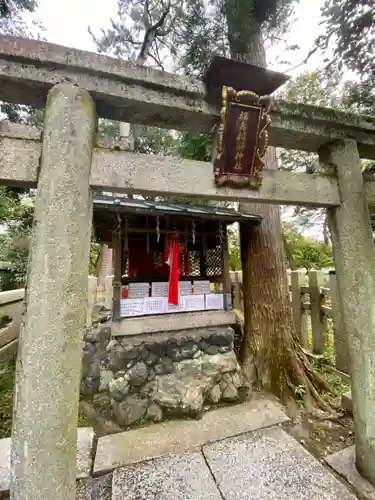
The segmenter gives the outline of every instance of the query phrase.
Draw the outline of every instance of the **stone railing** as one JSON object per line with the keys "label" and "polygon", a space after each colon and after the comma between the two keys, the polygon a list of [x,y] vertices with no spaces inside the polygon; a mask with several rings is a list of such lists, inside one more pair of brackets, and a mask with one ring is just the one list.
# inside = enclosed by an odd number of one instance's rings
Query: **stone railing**
{"label": "stone railing", "polygon": [[[17,351],[18,338],[23,309],[23,303],[25,292],[25,288],[0,292],[0,363],[10,360],[14,357]],[[101,294],[97,293],[97,278],[93,276],[89,276],[88,281],[88,297],[87,320],[87,326],[91,326],[92,322],[92,315],[95,305],[101,305],[111,310],[112,296],[112,277],[108,277],[106,281],[105,289]]]}

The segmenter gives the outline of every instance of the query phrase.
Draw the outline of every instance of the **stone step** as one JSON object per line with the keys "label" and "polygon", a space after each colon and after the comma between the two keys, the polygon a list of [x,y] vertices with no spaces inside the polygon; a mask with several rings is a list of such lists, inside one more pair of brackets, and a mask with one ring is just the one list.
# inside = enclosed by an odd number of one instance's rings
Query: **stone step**
{"label": "stone step", "polygon": [[196,451],[157,459],[144,463],[115,470],[113,474],[112,500],[223,500],[200,450]]}
{"label": "stone step", "polygon": [[[94,438],[94,430],[91,428],[78,428],[77,441],[77,460],[76,465],[77,475],[77,479],[81,479],[90,476],[92,461]],[[10,484],[10,465],[11,443],[11,438],[0,439],[0,496],[5,495],[9,492]]]}
{"label": "stone step", "polygon": [[269,428],[216,442],[197,450],[178,455],[165,457],[127,466],[113,471],[112,500],[267,500],[271,499],[286,500],[355,500],[354,495],[330,471],[304,449],[298,442],[279,427]]}
{"label": "stone step", "polygon": [[279,427],[274,427],[218,442],[203,447],[203,453],[213,475],[224,500],[267,500],[271,499],[284,500],[355,500],[355,496],[331,472],[291,436]]}
{"label": "stone step", "polygon": [[364,500],[375,500],[375,487],[358,473],[355,464],[355,446],[351,446],[326,457],[325,460],[334,471],[346,480],[358,495],[358,497]]}
{"label": "stone step", "polygon": [[112,500],[112,473],[99,477],[95,478],[90,477],[77,482],[76,500]]}
{"label": "stone step", "polygon": [[278,404],[268,399],[254,396],[251,401],[241,404],[218,409],[205,413],[201,420],[181,420],[169,421],[147,427],[132,430],[99,438],[94,466],[94,474],[100,474],[128,464],[135,463],[170,454],[179,454],[211,442],[288,421],[289,419]]}

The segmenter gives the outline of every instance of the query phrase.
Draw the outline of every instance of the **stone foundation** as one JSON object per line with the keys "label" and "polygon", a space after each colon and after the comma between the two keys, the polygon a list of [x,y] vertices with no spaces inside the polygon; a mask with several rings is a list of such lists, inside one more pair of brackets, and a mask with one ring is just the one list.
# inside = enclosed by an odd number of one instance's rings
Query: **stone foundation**
{"label": "stone foundation", "polygon": [[214,405],[235,402],[247,391],[243,386],[240,370],[233,348],[233,330],[228,327],[218,327],[187,330],[165,334],[161,332],[150,335],[127,336],[111,339],[110,326],[99,326],[86,334],[83,353],[81,391],[82,396],[92,396],[99,392],[108,394],[114,419],[119,425],[125,427],[149,421],[157,422],[170,417],[188,417],[199,418],[205,410]]}

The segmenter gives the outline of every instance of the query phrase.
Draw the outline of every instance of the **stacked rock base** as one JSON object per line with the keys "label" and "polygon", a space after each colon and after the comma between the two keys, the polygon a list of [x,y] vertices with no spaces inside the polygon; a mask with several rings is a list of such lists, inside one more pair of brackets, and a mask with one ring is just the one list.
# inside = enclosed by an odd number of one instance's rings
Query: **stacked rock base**
{"label": "stacked rock base", "polygon": [[205,410],[214,405],[234,402],[241,398],[246,391],[242,384],[241,372],[233,348],[233,330],[228,327],[222,327],[188,330],[176,332],[169,339],[163,332],[152,334],[152,341],[141,336],[110,339],[110,327],[101,326],[87,333],[83,354],[81,392],[83,396],[91,396],[99,392],[108,394],[114,420],[121,426],[125,427],[140,424],[147,421],[158,422],[166,418],[190,417],[199,418]]}

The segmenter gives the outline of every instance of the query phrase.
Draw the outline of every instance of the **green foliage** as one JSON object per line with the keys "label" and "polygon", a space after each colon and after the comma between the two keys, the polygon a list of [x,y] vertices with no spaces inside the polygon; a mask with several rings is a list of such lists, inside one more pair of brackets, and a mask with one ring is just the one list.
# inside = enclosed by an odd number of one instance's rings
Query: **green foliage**
{"label": "green foliage", "polygon": [[0,260],[8,263],[8,268],[9,274],[2,276],[1,285],[1,289],[4,290],[23,287],[25,283],[28,263],[29,249],[29,244],[31,233],[33,213],[33,207],[24,204],[19,201],[15,203],[11,212],[9,212],[6,220],[7,230],[0,240]]}
{"label": "green foliage", "polygon": [[[7,438],[11,436],[13,408],[13,391],[15,380],[15,373],[16,369],[14,361],[0,367],[0,439]],[[82,410],[80,409],[78,417],[78,427],[87,427],[93,424],[85,417]]]}
{"label": "green foliage", "polygon": [[165,49],[176,54],[174,46],[169,44],[171,34],[177,29],[177,24],[184,14],[184,3],[190,3],[183,0],[118,0],[118,18],[111,20],[111,29],[102,30],[101,36],[97,36],[89,30],[97,47],[99,52],[111,54],[122,59],[131,60],[143,65],[148,58],[160,68],[163,68]]}
{"label": "green foliage", "polygon": [[32,12],[35,10],[36,4],[35,0],[1,0],[0,5],[0,18],[11,18],[16,12],[26,10]]}
{"label": "green foliage", "polygon": [[114,139],[118,137],[119,135],[119,122],[114,121],[106,119],[99,119],[98,122],[98,137],[101,138],[109,138]]}
{"label": "green foliage", "polygon": [[[37,5],[37,0],[0,0],[0,35],[12,35],[26,37],[30,37],[34,36],[30,33],[30,27],[24,19],[23,14],[25,12],[34,12]],[[43,29],[40,23],[36,22],[31,23],[36,27],[37,27],[39,32]]]}
{"label": "green foliage", "polygon": [[15,123],[34,126],[39,128],[43,128],[44,111],[42,108],[38,108],[31,106],[7,103],[1,103],[1,111],[5,116],[6,119],[13,123]]}
{"label": "green foliage", "polygon": [[375,23],[375,4],[373,0],[326,0],[322,12],[322,16],[325,22],[326,33],[317,41],[322,48],[327,48],[331,39],[335,40],[334,51],[334,61],[338,63],[339,67],[343,65],[354,71],[359,72],[362,76],[367,75],[372,75],[374,70]]}
{"label": "green foliage", "polygon": [[317,69],[311,72],[305,72],[286,83],[278,94],[278,96],[290,102],[309,104],[317,106],[325,106],[335,108],[343,108],[342,101],[343,97],[342,90],[342,74],[338,69],[333,67],[328,69],[324,68]]}
{"label": "green foliage", "polygon": [[362,114],[375,115],[375,72],[364,81],[358,82],[352,82],[345,87],[345,93],[343,97],[343,102],[346,108],[353,112],[356,112]]}
{"label": "green foliage", "polygon": [[334,56],[329,65],[337,65],[340,69],[344,66],[357,73],[360,77],[360,81],[347,85],[343,102],[352,110],[361,113],[375,114],[375,67],[374,58],[375,36],[375,4],[373,0],[326,0],[322,11],[322,15],[325,26],[325,34],[317,40],[317,45],[324,50],[329,46],[331,40],[334,40],[333,52]]}
{"label": "green foliage", "polygon": [[[208,7],[206,3],[199,0],[188,4],[184,12],[184,18],[180,27],[178,39],[173,42],[179,47],[179,59],[177,63],[184,73],[201,77],[209,64],[212,53],[229,56],[229,49],[224,30],[226,24],[221,7],[216,7],[212,4]],[[212,15],[209,10],[209,7],[216,10],[216,15]]]}
{"label": "green foliage", "polygon": [[8,364],[0,368],[0,439],[8,437],[11,435],[12,416],[13,391],[15,367],[14,364]]}
{"label": "green foliage", "polygon": [[290,252],[293,258],[294,262],[296,268],[303,268],[307,270],[314,269],[320,269],[334,266],[332,251],[330,247],[324,243],[311,238],[304,237],[296,228],[294,224],[289,223],[284,225],[284,236]]}
{"label": "green foliage", "polygon": [[168,130],[153,127],[141,126],[137,126],[137,138],[135,142],[135,152],[154,155],[171,155],[175,153],[179,142],[177,138]]}
{"label": "green foliage", "polygon": [[241,265],[241,256],[239,238],[239,234],[238,230],[232,228],[228,228],[227,232],[228,240],[229,260],[229,264],[230,270],[234,271],[241,270],[242,266]]}
{"label": "green foliage", "polygon": [[178,149],[178,152],[181,157],[201,161],[211,161],[212,155],[212,138],[211,134],[204,134],[192,135],[187,133],[182,135]]}

